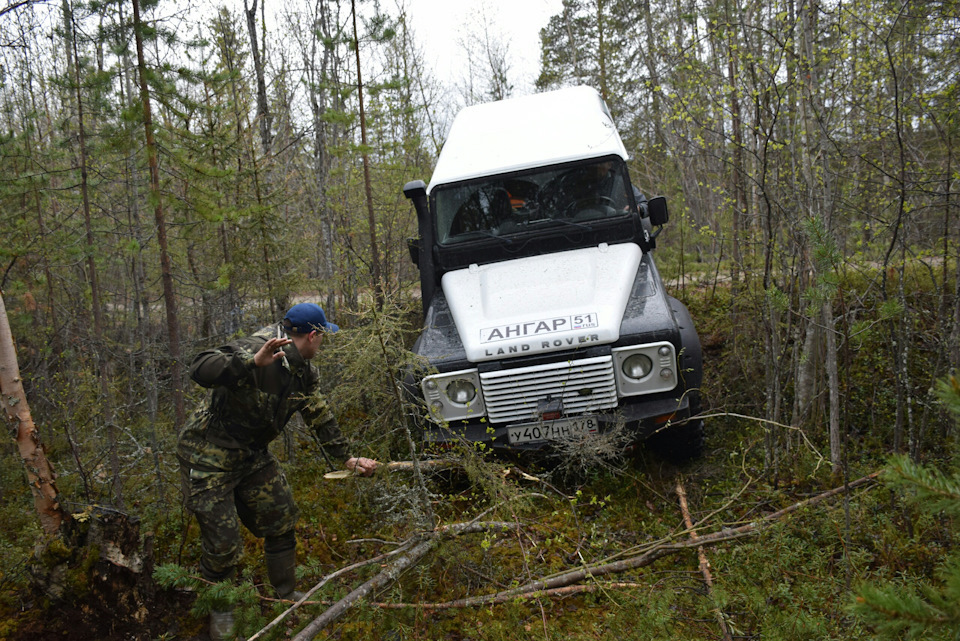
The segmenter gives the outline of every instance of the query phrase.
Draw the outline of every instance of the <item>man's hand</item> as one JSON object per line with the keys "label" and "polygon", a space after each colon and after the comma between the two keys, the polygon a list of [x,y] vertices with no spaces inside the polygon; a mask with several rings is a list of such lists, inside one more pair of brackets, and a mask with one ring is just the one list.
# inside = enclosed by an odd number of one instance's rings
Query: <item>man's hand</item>
{"label": "man's hand", "polygon": [[362,476],[371,476],[377,467],[379,463],[375,460],[363,457],[353,457],[346,461],[345,465],[348,469],[353,471]]}
{"label": "man's hand", "polygon": [[258,351],[254,357],[254,364],[258,367],[265,367],[274,361],[284,357],[283,347],[293,342],[288,338],[279,338],[275,337],[268,340]]}

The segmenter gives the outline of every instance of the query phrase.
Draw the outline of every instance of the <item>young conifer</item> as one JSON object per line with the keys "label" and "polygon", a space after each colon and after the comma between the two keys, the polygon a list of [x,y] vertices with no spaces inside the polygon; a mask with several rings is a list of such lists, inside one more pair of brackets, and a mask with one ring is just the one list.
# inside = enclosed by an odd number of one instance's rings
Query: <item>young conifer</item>
{"label": "young conifer", "polygon": [[[881,585],[868,584],[860,588],[853,610],[876,628],[879,638],[908,638],[913,639],[960,638],[960,554],[952,552],[935,571],[933,581],[917,580],[910,585],[903,581]],[[960,473],[955,472],[948,474],[931,466],[918,464],[905,455],[892,458],[885,479],[888,486],[901,492],[920,510],[950,518],[960,517]],[[954,375],[942,382],[938,385],[938,394],[945,405],[955,416],[960,417],[960,380]]]}

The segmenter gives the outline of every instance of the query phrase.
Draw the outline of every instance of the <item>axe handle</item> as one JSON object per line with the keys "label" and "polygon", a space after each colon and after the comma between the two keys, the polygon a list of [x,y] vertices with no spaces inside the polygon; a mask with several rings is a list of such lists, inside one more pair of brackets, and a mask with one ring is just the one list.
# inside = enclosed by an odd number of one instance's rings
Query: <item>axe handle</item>
{"label": "axe handle", "polygon": [[[378,469],[390,472],[399,471],[414,471],[414,461],[393,461],[378,465]],[[431,460],[419,461],[420,468],[424,470],[436,470],[454,467],[458,467],[458,463],[448,460]],[[329,472],[323,476],[328,479],[336,479],[349,478],[357,475],[351,471],[345,469]]]}
{"label": "axe handle", "polygon": [[[456,462],[447,460],[431,460],[419,461],[419,468],[433,470],[458,466]],[[410,471],[414,470],[414,461],[393,461],[377,466],[390,471]]]}

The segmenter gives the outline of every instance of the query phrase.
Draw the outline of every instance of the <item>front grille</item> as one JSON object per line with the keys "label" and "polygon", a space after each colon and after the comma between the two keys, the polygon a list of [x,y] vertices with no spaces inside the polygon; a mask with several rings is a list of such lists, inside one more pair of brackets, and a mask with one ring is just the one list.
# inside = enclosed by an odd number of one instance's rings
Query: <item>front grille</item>
{"label": "front grille", "polygon": [[549,397],[553,399],[562,398],[564,414],[577,414],[617,407],[617,397],[612,356],[606,355],[598,357],[565,361],[484,373],[480,374],[483,397],[489,422],[498,423],[537,419],[538,402]]}

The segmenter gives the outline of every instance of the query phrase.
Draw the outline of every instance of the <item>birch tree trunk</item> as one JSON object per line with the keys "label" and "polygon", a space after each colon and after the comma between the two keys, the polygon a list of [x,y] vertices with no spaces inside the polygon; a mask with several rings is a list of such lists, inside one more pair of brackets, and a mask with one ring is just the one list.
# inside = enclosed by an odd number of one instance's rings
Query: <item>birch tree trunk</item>
{"label": "birch tree trunk", "polygon": [[54,535],[69,516],[59,503],[59,493],[55,482],[56,476],[51,465],[45,456],[36,426],[33,421],[22,385],[15,347],[3,299],[0,292],[0,397],[8,424],[16,433],[17,446],[24,465],[36,508],[44,531],[49,535]]}

